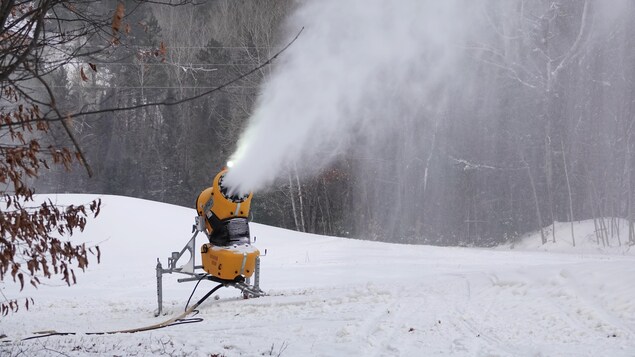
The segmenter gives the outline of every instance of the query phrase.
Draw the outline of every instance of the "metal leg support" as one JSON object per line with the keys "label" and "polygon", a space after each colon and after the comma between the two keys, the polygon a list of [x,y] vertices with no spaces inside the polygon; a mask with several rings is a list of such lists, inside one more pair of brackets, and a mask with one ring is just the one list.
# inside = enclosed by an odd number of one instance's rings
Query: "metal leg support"
{"label": "metal leg support", "polygon": [[254,290],[260,290],[259,285],[260,264],[260,256],[257,256],[256,258],[254,276],[254,285],[253,283]]}
{"label": "metal leg support", "polygon": [[158,317],[162,312],[162,277],[163,271],[162,266],[159,259],[157,258],[156,274],[157,280],[157,296],[158,308],[153,316]]}

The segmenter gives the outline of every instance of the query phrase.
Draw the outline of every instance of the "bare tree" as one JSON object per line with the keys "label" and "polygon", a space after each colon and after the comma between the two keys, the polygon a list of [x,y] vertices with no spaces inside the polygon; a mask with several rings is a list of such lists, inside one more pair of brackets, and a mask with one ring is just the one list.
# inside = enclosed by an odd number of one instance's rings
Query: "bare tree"
{"label": "bare tree", "polygon": [[[83,44],[88,36],[104,36],[107,22],[104,18],[94,17],[86,12],[85,2],[61,1],[19,2],[3,1],[0,10],[0,35],[2,42],[0,54],[0,183],[4,186],[0,192],[2,204],[0,210],[0,280],[9,276],[23,288],[26,280],[36,287],[40,282],[40,277],[50,278],[58,274],[69,285],[77,281],[72,264],[83,270],[88,265],[87,253],[92,250],[84,245],[61,240],[60,236],[71,235],[75,229],[84,230],[90,211],[96,218],[100,208],[100,200],[85,205],[58,207],[50,201],[38,205],[34,203],[31,181],[52,164],[69,168],[74,161],[78,161],[92,174],[72,130],[72,119],[66,116],[57,105],[55,91],[48,80],[48,75],[86,53]],[[58,122],[69,139],[72,149],[46,141],[53,129],[48,121],[49,117],[66,118]],[[9,299],[0,304],[3,314],[18,310],[18,302]],[[120,13],[116,10],[110,39],[116,39],[120,28],[117,24]],[[78,75],[86,77],[82,68]],[[99,247],[95,247],[99,262]]]}

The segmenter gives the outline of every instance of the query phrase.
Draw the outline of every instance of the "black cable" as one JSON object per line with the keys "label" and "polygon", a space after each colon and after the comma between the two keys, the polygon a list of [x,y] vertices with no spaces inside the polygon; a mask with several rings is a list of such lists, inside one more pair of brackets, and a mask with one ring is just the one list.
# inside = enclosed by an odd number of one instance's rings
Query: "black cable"
{"label": "black cable", "polygon": [[198,307],[201,304],[210,296],[219,289],[226,285],[223,283],[221,283],[207,293],[204,297],[199,300],[193,307],[194,308]]}
{"label": "black cable", "polygon": [[182,324],[196,323],[204,321],[203,320],[203,318],[191,318],[189,319],[184,319],[178,320],[171,324],[163,327],[171,326],[174,326]]}
{"label": "black cable", "polygon": [[201,276],[193,289],[193,290],[189,298],[188,299],[184,309],[184,311],[187,311],[187,308],[190,302],[190,301],[194,294],[200,282],[210,274],[203,274],[205,275]]}
{"label": "black cable", "polygon": [[33,339],[43,338],[53,336],[60,336],[73,335],[77,334],[73,332],[65,333],[59,332],[55,332],[53,333],[42,335],[37,335],[26,338],[21,339],[21,341],[25,341]]}

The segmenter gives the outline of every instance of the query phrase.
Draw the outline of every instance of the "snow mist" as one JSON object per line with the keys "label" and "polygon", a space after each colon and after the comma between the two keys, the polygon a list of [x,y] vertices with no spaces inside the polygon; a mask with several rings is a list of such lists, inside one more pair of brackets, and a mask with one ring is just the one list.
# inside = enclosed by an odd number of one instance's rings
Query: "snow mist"
{"label": "snow mist", "polygon": [[385,133],[409,129],[402,121],[406,117],[416,120],[448,96],[438,94],[439,87],[456,76],[456,63],[464,45],[463,36],[468,28],[470,1],[441,1],[401,0],[397,2],[378,0],[323,0],[303,2],[285,26],[290,39],[304,26],[304,31],[295,43],[281,56],[263,89],[247,128],[241,137],[236,151],[231,158],[234,164],[226,178],[228,184],[242,191],[255,191],[266,187],[291,167],[304,176],[317,173],[335,158],[354,147],[377,144],[386,138]]}

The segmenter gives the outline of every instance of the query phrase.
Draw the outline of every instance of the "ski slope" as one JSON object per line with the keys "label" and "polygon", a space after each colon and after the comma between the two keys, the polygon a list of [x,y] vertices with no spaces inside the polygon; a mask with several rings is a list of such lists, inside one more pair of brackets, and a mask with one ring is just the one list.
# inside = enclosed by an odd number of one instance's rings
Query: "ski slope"
{"label": "ski slope", "polygon": [[[262,258],[261,286],[270,296],[243,301],[237,289],[220,289],[218,300],[209,299],[199,307],[201,322],[133,334],[87,335],[83,333],[134,328],[157,323],[182,312],[195,283],[176,283],[177,275],[164,275],[164,316],[154,317],[156,306],[156,258],[160,258],[165,267],[170,252],[180,250],[190,238],[195,210],[155,202],[104,195],[101,215],[72,239],[100,245],[102,253],[101,265],[92,260],[85,274],[77,274],[78,284],[70,288],[55,279],[36,289],[27,286],[20,294],[12,284],[0,285],[6,297],[35,297],[35,307],[0,319],[0,332],[13,341],[1,344],[0,355],[141,356],[163,355],[180,356],[597,356],[635,356],[635,257],[629,249],[600,252],[574,248],[552,252],[532,249],[530,243],[509,248],[483,249],[402,245],[303,234],[257,224],[250,226],[260,250],[268,255]],[[79,332],[77,336],[58,336],[19,342],[39,330]],[[96,197],[86,195],[59,195],[50,197],[60,203],[84,203]],[[201,298],[215,284],[202,281],[192,301]],[[589,246],[588,234],[580,224],[579,247]]]}

